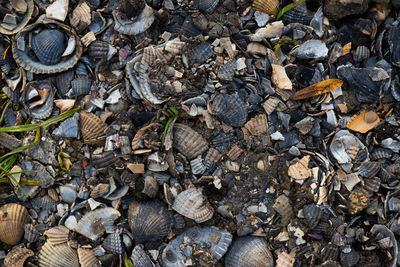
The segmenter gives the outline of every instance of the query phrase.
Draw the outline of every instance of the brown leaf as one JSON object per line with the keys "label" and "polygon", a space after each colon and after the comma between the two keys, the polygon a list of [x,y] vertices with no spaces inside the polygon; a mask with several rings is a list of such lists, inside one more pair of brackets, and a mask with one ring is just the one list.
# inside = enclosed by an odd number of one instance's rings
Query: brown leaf
{"label": "brown leaf", "polygon": [[340,87],[343,83],[343,81],[339,79],[327,79],[329,80],[322,81],[307,87],[298,91],[289,98],[292,100],[301,100],[319,95],[332,91]]}

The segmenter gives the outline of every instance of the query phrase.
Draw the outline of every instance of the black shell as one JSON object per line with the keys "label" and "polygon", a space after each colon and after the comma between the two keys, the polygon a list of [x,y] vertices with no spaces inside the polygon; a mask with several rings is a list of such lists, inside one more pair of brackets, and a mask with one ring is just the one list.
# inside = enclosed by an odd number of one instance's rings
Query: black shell
{"label": "black shell", "polygon": [[381,165],[379,162],[363,162],[362,164],[361,162],[360,168],[358,172],[359,175],[369,178],[372,177],[380,171]]}
{"label": "black shell", "polygon": [[92,58],[106,58],[107,56],[108,51],[109,47],[108,43],[103,41],[97,40],[96,40],[89,45],[88,50],[89,56]]}
{"label": "black shell", "polygon": [[390,51],[390,57],[391,63],[397,66],[400,66],[400,19],[397,19],[393,24],[389,32],[388,40]]}
{"label": "black shell", "polygon": [[144,250],[144,248],[142,244],[139,244],[135,246],[136,247],[132,250],[131,259],[134,267],[153,267],[154,265],[149,257]]}
{"label": "black shell", "polygon": [[318,224],[320,220],[322,214],[322,210],[317,206],[314,204],[308,204],[310,205],[305,205],[303,208],[303,214],[308,224],[311,228],[315,228]]}
{"label": "black shell", "polygon": [[371,192],[378,192],[380,187],[381,181],[381,179],[377,177],[372,177],[370,178],[366,178],[364,181],[364,188]]}
{"label": "black shell", "polygon": [[358,252],[353,249],[350,251],[352,252],[346,253],[341,252],[340,255],[340,261],[343,266],[353,266],[357,264],[360,259],[360,256]]}
{"label": "black shell", "polygon": [[60,31],[56,29],[46,29],[33,36],[32,43],[32,48],[36,56],[40,62],[47,65],[51,65],[55,64],[59,62],[63,53],[65,49],[65,38],[64,34]]}
{"label": "black shell", "polygon": [[202,43],[193,48],[190,54],[191,63],[194,64],[201,64],[203,63],[214,54],[214,51],[209,43],[205,42]]}
{"label": "black shell", "polygon": [[92,80],[86,77],[81,77],[83,78],[75,78],[75,79],[71,81],[71,91],[67,93],[69,97],[77,97],[79,96],[88,94],[91,87]]}
{"label": "black shell", "polygon": [[123,253],[123,246],[121,237],[119,232],[114,232],[116,233],[109,234],[104,240],[102,244],[102,247],[107,251],[114,254],[119,254],[119,255]]}
{"label": "black shell", "polygon": [[292,23],[298,23],[306,25],[309,25],[313,17],[309,12],[307,9],[306,3],[303,3],[286,12],[284,14],[282,17],[282,20],[285,25]]}
{"label": "black shell", "polygon": [[216,115],[224,122],[234,127],[241,127],[247,120],[248,112],[245,104],[238,95],[232,95],[218,94],[210,100],[209,107],[212,113]]}
{"label": "black shell", "polygon": [[370,158],[373,162],[374,161],[381,159],[387,159],[391,158],[392,154],[392,152],[390,150],[382,148],[375,148],[370,154]]}
{"label": "black shell", "polygon": [[210,14],[213,13],[213,12],[218,5],[219,4],[219,0],[195,0],[195,4],[199,9],[200,10]]}
{"label": "black shell", "polygon": [[323,261],[330,260],[337,260],[337,259],[339,255],[339,247],[336,247],[338,246],[332,244],[328,244],[328,245],[324,247],[321,251],[321,253]]}

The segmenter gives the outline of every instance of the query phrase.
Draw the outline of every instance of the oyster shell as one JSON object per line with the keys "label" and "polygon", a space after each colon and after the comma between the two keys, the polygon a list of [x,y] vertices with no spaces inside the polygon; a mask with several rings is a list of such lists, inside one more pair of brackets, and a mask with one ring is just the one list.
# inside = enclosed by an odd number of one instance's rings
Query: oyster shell
{"label": "oyster shell", "polygon": [[15,245],[19,243],[22,238],[24,234],[24,225],[30,221],[30,217],[28,211],[24,206],[14,203],[12,203],[3,205],[0,209],[0,241],[8,245]]}
{"label": "oyster shell", "polygon": [[80,265],[78,260],[78,256],[76,250],[72,249],[67,243],[56,245],[52,245],[48,240],[41,248],[38,256],[39,260],[38,262],[40,267],[63,267],[67,266],[72,267],[79,267]]}

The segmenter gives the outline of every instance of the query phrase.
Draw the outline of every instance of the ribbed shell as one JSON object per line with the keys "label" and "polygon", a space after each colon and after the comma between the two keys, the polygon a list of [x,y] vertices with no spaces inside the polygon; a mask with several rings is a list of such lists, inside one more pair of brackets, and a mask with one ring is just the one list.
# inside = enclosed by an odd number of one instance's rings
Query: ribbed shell
{"label": "ribbed shell", "polygon": [[267,114],[268,115],[269,115],[276,110],[279,104],[282,103],[283,105],[283,102],[279,99],[275,97],[270,97],[262,105],[264,109]]}
{"label": "ribbed shell", "polygon": [[27,248],[21,248],[23,247],[19,248],[16,248],[10,251],[7,255],[4,260],[4,263],[6,267],[23,267],[24,265],[25,260],[29,257],[33,256],[34,254],[35,253],[31,250]]}
{"label": "ribbed shell", "polygon": [[[46,80],[40,81],[35,81],[27,83],[21,97],[21,101],[27,113],[32,117],[38,119],[44,119],[48,118],[51,114],[53,110],[54,88],[50,82]],[[29,94],[34,90],[36,90],[37,96],[34,98],[28,99]],[[28,100],[34,100],[38,105],[32,107]],[[42,90],[49,90],[49,94],[47,96],[44,94],[41,95],[40,92],[45,92]],[[35,100],[38,96],[41,100]]]}
{"label": "ribbed shell", "polygon": [[213,13],[213,12],[218,5],[219,4],[219,0],[195,0],[195,4],[198,8],[200,10],[210,14]]}
{"label": "ribbed shell", "polygon": [[89,45],[88,50],[89,56],[92,58],[107,58],[108,51],[109,47],[109,44],[108,43],[104,41],[96,40]]}
{"label": "ribbed shell", "polygon": [[121,233],[116,232],[115,233],[109,234],[104,240],[102,244],[102,247],[107,251],[114,254],[119,254],[119,255],[123,253],[123,249],[122,240],[120,234]]}
{"label": "ribbed shell", "polygon": [[294,213],[288,198],[284,195],[280,195],[275,201],[274,206],[273,204],[273,209],[277,211],[281,216],[281,220],[282,226],[286,226],[294,215]]}
{"label": "ribbed shell", "polygon": [[221,157],[221,155],[216,149],[212,148],[210,148],[207,152],[205,156],[205,161],[206,161],[210,162],[215,163],[219,161]]}
{"label": "ribbed shell", "polygon": [[374,161],[381,159],[388,159],[392,157],[392,152],[390,150],[382,148],[376,148],[371,152],[370,157],[371,160]]}
{"label": "ribbed shell", "polygon": [[55,246],[56,245],[62,244],[68,242],[69,234],[69,230],[67,227],[60,225],[47,230],[44,234],[47,236],[49,242],[53,245]]}
{"label": "ribbed shell", "polygon": [[227,153],[227,157],[231,160],[234,161],[236,160],[242,155],[243,151],[242,149],[235,144]]}
{"label": "ribbed shell", "polygon": [[107,127],[107,125],[97,116],[91,113],[87,113],[86,111],[81,111],[80,114],[80,127],[83,139],[86,144],[92,145],[97,144],[101,144],[103,143],[105,139],[104,132]]}
{"label": "ribbed shell", "polygon": [[224,122],[234,127],[241,127],[247,120],[248,111],[245,104],[238,95],[227,95],[219,94],[209,100],[208,106],[209,112],[216,115]]}
{"label": "ribbed shell", "polygon": [[237,67],[237,63],[235,59],[233,59],[222,65],[218,71],[218,78],[224,81],[232,81],[233,78]]}
{"label": "ribbed shell", "polygon": [[154,20],[154,12],[152,8],[146,5],[144,9],[141,12],[139,16],[135,19],[133,21],[127,18],[125,14],[116,10],[113,13],[115,23],[114,28],[117,32],[128,35],[136,35],[145,31],[153,24]]}
{"label": "ribbed shell", "polygon": [[97,198],[106,196],[109,193],[110,189],[110,185],[108,184],[101,184],[103,183],[96,185],[93,189],[90,194],[90,197],[95,199]]}
{"label": "ribbed shell", "polygon": [[24,227],[24,232],[25,230],[24,237],[29,243],[36,242],[39,238],[39,233],[37,229],[31,224],[26,224]]}
{"label": "ribbed shell", "polygon": [[34,10],[34,4],[33,0],[25,0],[26,5],[27,3],[27,8],[25,12],[22,20],[14,27],[10,28],[9,25],[5,25],[4,23],[0,23],[0,33],[8,35],[11,35],[16,33],[22,30],[28,23],[31,18],[32,14]]}
{"label": "ribbed shell", "polygon": [[310,205],[305,205],[303,208],[303,214],[308,224],[311,228],[315,228],[318,224],[320,220],[322,214],[322,210],[317,206],[314,204],[308,204]]}
{"label": "ribbed shell", "polygon": [[195,175],[203,174],[206,170],[206,166],[204,165],[203,160],[201,157],[197,157],[191,161],[190,162],[192,173]]}
{"label": "ribbed shell", "polygon": [[14,203],[13,203],[3,205],[0,209],[0,241],[6,244],[11,245],[15,245],[19,243],[22,238],[24,234],[24,225],[30,221],[30,217],[28,211],[24,206]]}
{"label": "ribbed shell", "polygon": [[180,123],[175,123],[173,131],[173,138],[174,148],[175,148],[189,159],[192,159],[198,156],[208,149],[208,144],[206,140],[198,133],[188,126]]}
{"label": "ribbed shell", "polygon": [[45,29],[33,37],[32,42],[32,48],[35,54],[41,63],[48,65],[52,65],[59,62],[63,53],[65,49],[65,38],[64,34],[60,31],[55,29]]}
{"label": "ribbed shell", "polygon": [[362,163],[361,163],[359,171],[358,169],[358,174],[364,177],[370,178],[377,174],[379,171],[381,167],[381,163],[377,162],[364,162]]}
{"label": "ribbed shell", "polygon": [[353,266],[357,264],[360,259],[360,254],[356,251],[353,249],[352,248],[351,252],[347,253],[341,252],[340,255],[340,261],[343,266]]}
{"label": "ribbed shell", "polygon": [[244,125],[245,127],[252,135],[257,136],[261,135],[267,131],[268,129],[268,123],[267,118],[265,114],[260,114],[251,119]]}
{"label": "ribbed shell", "polygon": [[217,136],[213,138],[212,142],[215,147],[217,151],[222,152],[228,151],[228,149],[230,149],[235,142],[235,136],[232,132],[224,133],[222,130]]}
{"label": "ribbed shell", "polygon": [[139,244],[135,246],[135,247],[132,251],[131,260],[135,267],[153,267],[154,265],[149,257],[144,250],[144,248],[142,244]]}
{"label": "ribbed shell", "polygon": [[[8,74],[12,68],[15,64],[14,60],[13,59],[11,51],[6,51],[6,48],[2,45],[4,44],[0,44],[0,55],[4,55],[1,57],[0,58],[0,69],[3,73]],[[5,53],[5,58],[3,58],[4,56]]]}
{"label": "ribbed shell", "polygon": [[381,181],[381,179],[377,177],[372,177],[364,180],[364,188],[371,192],[378,192],[380,187]]}
{"label": "ribbed shell", "polygon": [[279,10],[278,11],[280,1],[278,0],[254,0],[252,7],[256,10],[262,12],[263,12],[271,16],[275,16],[277,15]]}
{"label": "ribbed shell", "polygon": [[60,123],[59,127],[58,127],[54,130],[52,134],[56,136],[58,136],[66,138],[77,138],[79,135],[79,129],[78,116],[79,116],[78,113],[76,117],[75,114],[73,117],[69,118],[64,121]]}
{"label": "ribbed shell", "polygon": [[41,248],[38,256],[39,260],[39,266],[42,267],[80,267],[76,250],[73,249],[66,243],[61,244],[53,246],[48,240]]}
{"label": "ribbed shell", "polygon": [[321,253],[323,261],[330,260],[337,260],[339,255],[339,247],[336,247],[338,246],[331,244],[327,244],[321,251]]}
{"label": "ribbed shell", "polygon": [[313,17],[314,16],[310,15],[307,9],[306,3],[302,3],[297,6],[292,9],[291,9],[284,13],[282,17],[282,21],[283,21],[285,25],[292,23],[299,23],[305,25],[309,25]]}
{"label": "ribbed shell", "polygon": [[40,208],[44,210],[51,211],[55,211],[58,203],[52,199],[47,195],[39,198],[35,198],[31,200],[31,205],[32,203],[33,207]]}
{"label": "ribbed shell", "polygon": [[68,96],[73,97],[77,97],[79,96],[88,94],[91,87],[92,80],[86,77],[81,77],[83,78],[77,78],[71,81],[71,92],[69,92]]}
{"label": "ribbed shell", "polygon": [[295,261],[296,252],[294,251],[289,254],[284,251],[285,252],[280,253],[276,262],[276,267],[292,267]]}
{"label": "ribbed shell", "polygon": [[85,214],[79,222],[75,229],[75,231],[87,237],[94,241],[98,239],[113,223],[113,221],[117,219],[121,214],[117,210],[113,208],[108,207],[106,208],[102,208],[91,211]]}
{"label": "ribbed shell", "polygon": [[170,213],[167,209],[161,202],[155,201],[140,202],[132,201],[129,207],[128,214],[128,221],[132,231],[131,232],[136,242],[141,243],[145,241],[153,241],[160,240],[170,232],[173,222],[173,218]]}
{"label": "ribbed shell", "polygon": [[233,242],[232,246],[228,252],[225,258],[225,267],[274,267],[274,259],[272,254],[268,247],[268,243],[264,238],[260,237],[242,237]]}
{"label": "ribbed shell", "polygon": [[196,188],[190,188],[180,193],[175,199],[172,207],[175,211],[184,216],[191,219],[196,221],[197,223],[201,223],[211,219],[213,215],[213,211],[209,204],[205,198],[202,194],[201,191]]}
{"label": "ribbed shell", "polygon": [[374,111],[369,111],[365,110],[360,113],[351,117],[346,126],[350,130],[362,133],[365,133],[374,128],[380,123],[380,120],[378,116]]}
{"label": "ribbed shell", "polygon": [[356,50],[354,56],[353,54],[353,58],[355,62],[356,63],[360,63],[365,60],[367,60],[370,56],[370,51],[368,47],[364,46],[358,46]]}
{"label": "ribbed shell", "polygon": [[96,256],[94,254],[92,250],[88,249],[78,248],[78,256],[81,267],[92,267],[100,265],[100,263]]}
{"label": "ribbed shell", "polygon": [[[209,43],[205,42],[203,42],[193,48],[190,54],[191,63],[194,64],[202,64],[209,58],[214,54],[214,51]],[[217,2],[219,1],[214,1]]]}

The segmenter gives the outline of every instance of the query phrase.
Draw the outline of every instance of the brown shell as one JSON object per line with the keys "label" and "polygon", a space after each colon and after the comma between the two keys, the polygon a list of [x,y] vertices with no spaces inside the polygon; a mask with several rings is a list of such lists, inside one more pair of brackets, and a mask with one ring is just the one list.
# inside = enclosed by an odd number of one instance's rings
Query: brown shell
{"label": "brown shell", "polygon": [[192,159],[198,156],[208,149],[208,144],[206,140],[198,133],[188,126],[177,122],[174,126],[174,131],[173,135],[174,139],[174,147],[180,152],[185,155],[188,159]]}
{"label": "brown shell", "polygon": [[264,133],[268,130],[268,125],[267,116],[264,114],[260,114],[251,119],[244,125],[245,127],[252,135],[257,136],[258,136]]}
{"label": "brown shell", "polygon": [[80,114],[80,127],[82,134],[83,139],[85,143],[91,145],[100,144],[104,143],[105,139],[104,132],[107,127],[107,124],[106,124],[97,116],[91,113],[87,113],[86,111],[81,111]]}
{"label": "brown shell", "polygon": [[10,27],[11,25],[7,23],[2,22],[1,24],[0,22],[0,33],[8,35],[11,35],[17,33],[23,29],[28,23],[31,18],[32,14],[34,10],[34,4],[33,0],[25,0],[25,2],[27,5],[27,10],[25,11],[24,18],[21,20],[22,21],[13,27]]}
{"label": "brown shell", "polygon": [[365,133],[374,128],[380,123],[380,119],[376,113],[377,112],[364,110],[360,113],[351,117],[346,126],[350,130],[362,133]]}
{"label": "brown shell", "polygon": [[24,225],[30,221],[30,217],[28,211],[24,206],[14,203],[12,203],[3,205],[0,209],[0,241],[6,244],[11,245],[15,245],[19,243],[24,234]]}
{"label": "brown shell", "polygon": [[213,211],[209,204],[201,192],[196,188],[190,188],[180,193],[175,199],[172,208],[177,212],[182,215],[186,217],[194,220],[198,223],[204,222],[212,218],[213,214]]}
{"label": "brown shell", "polygon": [[215,163],[219,161],[221,157],[221,155],[216,149],[212,148],[210,148],[207,152],[205,156],[205,161],[206,161],[210,162]]}
{"label": "brown shell", "polygon": [[247,48],[247,52],[251,54],[262,55],[264,55],[264,57],[267,53],[267,47],[260,43],[256,42],[252,42],[248,44]]}
{"label": "brown shell", "polygon": [[34,254],[34,252],[32,250],[25,248],[20,247],[22,248],[16,248],[10,251],[7,255],[4,260],[4,263],[6,267],[23,267],[24,265],[25,260],[29,257],[33,256]]}
{"label": "brown shell", "polygon": [[270,97],[262,105],[266,113],[269,115],[276,110],[279,104],[285,105],[284,104],[280,99],[279,99],[275,97]]}
{"label": "brown shell", "polygon": [[281,216],[281,218],[282,226],[286,226],[294,215],[294,214],[293,210],[289,201],[289,198],[284,195],[280,195],[275,201],[274,206],[273,204],[273,209],[277,211]]}
{"label": "brown shell", "polygon": [[69,233],[69,229],[66,227],[61,225],[52,228],[46,231],[45,232],[44,234],[48,237],[48,241],[53,245],[56,245],[68,242]]}
{"label": "brown shell", "polygon": [[242,155],[243,151],[242,149],[235,144],[228,152],[227,155],[230,160],[234,161],[236,160]]}
{"label": "brown shell", "polygon": [[71,26],[73,26],[79,32],[83,31],[85,29],[90,25],[91,21],[91,19],[90,8],[86,2],[82,2],[76,6],[72,13],[72,17],[70,19]]}
{"label": "brown shell", "polygon": [[101,183],[101,184],[96,185],[91,192],[90,197],[95,199],[96,198],[102,197],[106,196],[109,192],[110,190],[110,186],[109,184],[105,184]]}
{"label": "brown shell", "polygon": [[66,267],[64,266],[72,267],[80,267],[77,254],[75,249],[73,249],[66,243],[61,244],[53,246],[48,240],[41,248],[38,256],[39,260],[39,267]]}
{"label": "brown shell", "polygon": [[348,198],[348,209],[350,214],[353,215],[361,211],[369,205],[369,197],[367,194],[359,192],[351,192]]}
{"label": "brown shell", "polygon": [[95,255],[94,254],[92,250],[88,249],[78,248],[78,256],[81,267],[92,267],[96,265],[99,265],[99,261]]}
{"label": "brown shell", "polygon": [[278,0],[254,0],[252,7],[256,10],[262,12],[263,12],[271,16],[276,16],[278,13],[279,9],[279,5],[280,1]]}
{"label": "brown shell", "polygon": [[295,261],[296,251],[293,251],[289,254],[284,251],[278,255],[278,258],[276,262],[276,267],[292,267]]}

